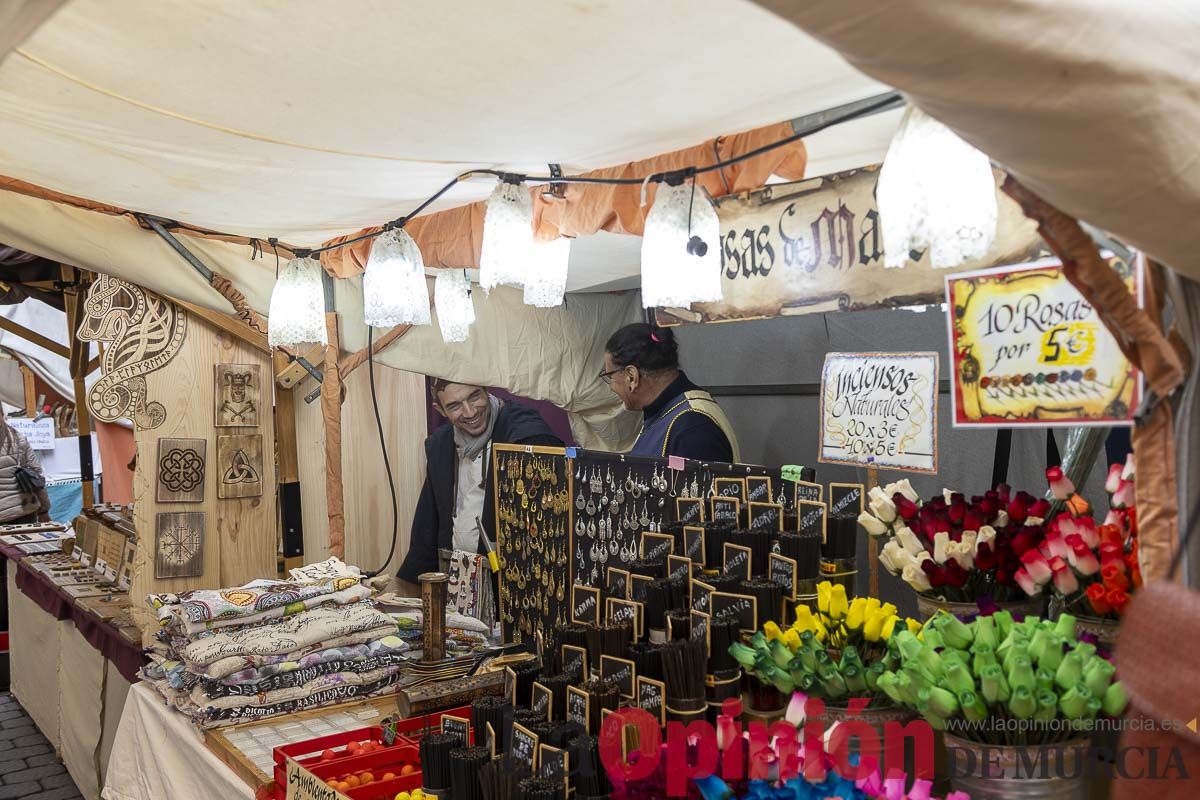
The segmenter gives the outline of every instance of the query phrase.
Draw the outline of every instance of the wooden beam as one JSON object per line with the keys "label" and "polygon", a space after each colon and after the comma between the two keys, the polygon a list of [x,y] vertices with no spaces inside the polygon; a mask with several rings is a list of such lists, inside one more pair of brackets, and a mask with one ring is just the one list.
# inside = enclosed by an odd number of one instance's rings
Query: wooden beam
{"label": "wooden beam", "polygon": [[32,418],[41,410],[37,408],[36,381],[33,371],[18,359],[17,363],[23,378],[24,402],[25,406],[26,416]]}
{"label": "wooden beam", "polygon": [[267,336],[251,327],[240,318],[227,314],[211,310],[188,302],[173,298],[169,298],[171,302],[183,308],[187,309],[190,313],[202,318],[219,329],[224,331],[249,344],[264,353],[270,355],[271,349],[267,342]]}
{"label": "wooden beam", "polygon": [[95,357],[91,358],[87,363],[85,369],[85,375],[91,374],[94,370],[98,368],[101,362],[102,354],[98,353]]}
{"label": "wooden beam", "polygon": [[0,316],[0,328],[14,334],[51,352],[64,358],[69,358],[70,352],[69,348],[15,322]]}
{"label": "wooden beam", "polygon": [[[279,387],[287,389],[293,388],[309,376],[308,371],[297,361],[289,359],[283,362],[282,368],[276,368],[275,381]],[[314,366],[325,359],[325,347],[318,344],[312,346],[302,354],[286,348],[277,348],[285,353],[283,354],[303,357]]]}
{"label": "wooden beam", "polygon": [[[81,474],[82,504],[84,509],[91,508],[95,503],[94,476],[92,460],[90,411],[84,379],[87,362],[88,343],[78,339],[76,333],[84,313],[86,293],[77,285],[64,291],[64,305],[67,316],[67,326],[70,345],[69,360],[73,385],[79,443]],[[63,278],[74,282],[75,272],[73,268],[62,266]]]}
{"label": "wooden beam", "polygon": [[338,319],[335,312],[326,312],[328,343],[326,348],[321,389],[321,404],[325,441],[326,489],[329,526],[329,555],[345,558],[345,542],[344,497],[342,483],[341,421],[342,386],[339,370],[339,338]]}
{"label": "wooden beam", "polygon": [[[377,355],[407,333],[410,329],[411,325],[400,325],[391,329],[373,343],[372,352]],[[367,348],[364,347],[340,360],[338,365],[342,381],[359,366],[367,360]]]}

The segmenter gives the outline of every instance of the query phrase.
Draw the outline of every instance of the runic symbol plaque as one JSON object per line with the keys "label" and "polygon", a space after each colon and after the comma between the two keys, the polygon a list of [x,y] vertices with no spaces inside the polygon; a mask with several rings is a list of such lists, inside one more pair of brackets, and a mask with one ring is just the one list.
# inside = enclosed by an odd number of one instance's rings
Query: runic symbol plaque
{"label": "runic symbol plaque", "polygon": [[262,496],[263,466],[262,437],[259,433],[251,435],[226,435],[218,437],[218,498],[223,499]]}
{"label": "runic symbol plaque", "polygon": [[216,364],[215,369],[215,427],[255,427],[259,425],[260,389],[259,366],[254,364]]}
{"label": "runic symbol plaque", "polygon": [[186,438],[159,438],[158,445],[156,498],[159,503],[202,502],[204,498],[206,440]]}
{"label": "runic symbol plaque", "polygon": [[156,515],[155,559],[155,578],[195,577],[203,574],[203,548],[205,513],[190,512],[161,512]]}

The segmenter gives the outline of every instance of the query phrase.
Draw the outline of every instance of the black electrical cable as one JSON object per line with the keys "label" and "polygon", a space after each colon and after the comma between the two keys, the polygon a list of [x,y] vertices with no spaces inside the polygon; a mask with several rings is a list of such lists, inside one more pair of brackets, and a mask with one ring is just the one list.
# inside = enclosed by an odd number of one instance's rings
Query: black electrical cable
{"label": "black electrical cable", "polygon": [[373,329],[368,324],[368,363],[369,385],[371,398],[385,470],[387,475],[392,505],[392,534],[391,541],[384,564],[376,571],[368,573],[368,577],[375,577],[384,571],[390,563],[393,557],[397,539],[398,529],[398,507],[397,496],[389,458],[377,399],[373,365]]}

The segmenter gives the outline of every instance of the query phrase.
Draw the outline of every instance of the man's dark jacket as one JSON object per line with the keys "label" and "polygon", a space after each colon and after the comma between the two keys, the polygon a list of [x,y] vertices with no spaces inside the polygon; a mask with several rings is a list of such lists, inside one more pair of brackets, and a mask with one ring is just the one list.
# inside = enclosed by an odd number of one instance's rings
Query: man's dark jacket
{"label": "man's dark jacket", "polygon": [[[411,531],[409,551],[398,572],[400,579],[416,583],[419,573],[439,570],[439,549],[453,549],[453,518],[458,470],[458,456],[454,441],[454,427],[445,423],[425,440],[427,475],[416,509]],[[507,400],[500,408],[493,430],[491,444],[523,444],[561,447],[562,443],[535,409]],[[489,539],[495,542],[493,483],[491,477],[491,458],[486,456],[483,467],[485,498],[482,522]]]}

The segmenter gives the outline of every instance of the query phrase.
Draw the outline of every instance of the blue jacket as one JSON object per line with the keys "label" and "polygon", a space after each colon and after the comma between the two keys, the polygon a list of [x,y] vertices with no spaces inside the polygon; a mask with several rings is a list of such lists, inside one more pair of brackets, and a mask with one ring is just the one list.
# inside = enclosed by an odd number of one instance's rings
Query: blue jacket
{"label": "blue jacket", "polygon": [[737,462],[739,458],[736,438],[722,410],[709,393],[693,384],[681,370],[676,379],[650,404],[643,409],[643,427],[629,454],[639,456],[664,457],[673,455],[701,461]]}

